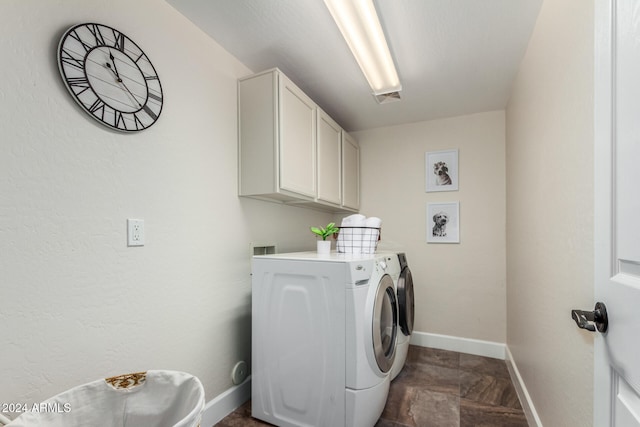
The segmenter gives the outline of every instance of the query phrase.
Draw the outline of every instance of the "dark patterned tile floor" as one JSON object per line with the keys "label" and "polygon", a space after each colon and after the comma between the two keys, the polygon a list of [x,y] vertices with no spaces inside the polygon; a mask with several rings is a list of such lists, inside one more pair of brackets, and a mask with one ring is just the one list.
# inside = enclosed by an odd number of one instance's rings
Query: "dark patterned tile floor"
{"label": "dark patterned tile floor", "polygon": [[[405,367],[391,384],[388,400],[381,417],[375,427],[528,427],[527,421],[512,383],[505,362],[501,360],[437,349],[410,346]],[[215,427],[241,427],[266,426],[270,425],[251,417],[251,407],[249,401],[218,423]]]}

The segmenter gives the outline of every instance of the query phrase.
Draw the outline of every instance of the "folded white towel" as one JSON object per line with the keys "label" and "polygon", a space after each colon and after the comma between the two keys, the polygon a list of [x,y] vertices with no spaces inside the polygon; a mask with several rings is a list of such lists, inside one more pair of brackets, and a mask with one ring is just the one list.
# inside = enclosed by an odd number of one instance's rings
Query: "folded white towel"
{"label": "folded white towel", "polygon": [[342,219],[341,227],[346,227],[341,229],[337,242],[337,248],[338,252],[347,253],[353,253],[358,254],[362,252],[362,229],[358,228],[349,228],[352,227],[365,227],[366,216],[359,214],[354,214]]}
{"label": "folded white towel", "polygon": [[349,216],[342,219],[342,226],[364,226],[365,220],[366,222],[366,218],[364,215],[358,214],[354,214]]}
{"label": "folded white towel", "polygon": [[375,228],[380,228],[381,226],[382,221],[380,218],[374,217],[368,217],[365,222],[365,226]]}
{"label": "folded white towel", "polygon": [[364,229],[362,252],[368,254],[375,253],[376,245],[378,240],[379,234],[379,228],[381,227],[382,219],[375,217],[368,217],[365,222],[365,226],[369,228]]}
{"label": "folded white towel", "polygon": [[357,254],[362,253],[363,245],[363,239],[364,229],[359,227],[366,227],[366,217],[363,215],[354,215],[355,217],[352,222],[352,227],[356,227],[352,229],[352,253]]}
{"label": "folded white towel", "polygon": [[382,219],[375,217],[366,218],[363,214],[354,214],[347,217],[343,218],[341,225],[342,228],[338,237],[336,248],[339,252],[343,253],[362,254],[360,253],[370,254],[375,253],[377,242],[379,238],[379,228],[381,227]]}

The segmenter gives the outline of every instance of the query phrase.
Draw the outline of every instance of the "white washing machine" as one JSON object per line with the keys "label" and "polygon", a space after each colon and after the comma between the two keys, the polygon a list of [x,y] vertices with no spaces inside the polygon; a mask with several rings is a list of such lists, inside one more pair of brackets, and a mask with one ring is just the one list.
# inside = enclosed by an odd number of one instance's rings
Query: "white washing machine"
{"label": "white washing machine", "polygon": [[387,399],[398,334],[396,293],[383,256],[339,254],[320,255],[314,252],[254,256],[252,265],[252,416],[278,426],[319,426],[372,427],[380,417]]}
{"label": "white washing machine", "polygon": [[396,350],[396,356],[390,372],[391,380],[395,379],[405,365],[409,347],[411,335],[413,331],[414,313],[414,301],[413,282],[411,272],[408,265],[405,253],[401,252],[383,253],[387,266],[386,270],[394,282],[394,286],[398,303],[398,321],[399,329]]}

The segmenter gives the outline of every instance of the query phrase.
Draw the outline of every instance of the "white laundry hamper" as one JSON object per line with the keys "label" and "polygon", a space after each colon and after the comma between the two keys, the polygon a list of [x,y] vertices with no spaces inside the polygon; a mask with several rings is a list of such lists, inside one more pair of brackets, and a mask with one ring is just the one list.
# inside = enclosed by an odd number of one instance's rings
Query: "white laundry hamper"
{"label": "white laundry hamper", "polygon": [[205,401],[203,386],[197,377],[183,372],[160,370],[128,374],[99,380],[75,387],[48,399],[37,406],[36,411],[27,411],[6,426],[8,427],[172,427],[195,427],[199,426]]}

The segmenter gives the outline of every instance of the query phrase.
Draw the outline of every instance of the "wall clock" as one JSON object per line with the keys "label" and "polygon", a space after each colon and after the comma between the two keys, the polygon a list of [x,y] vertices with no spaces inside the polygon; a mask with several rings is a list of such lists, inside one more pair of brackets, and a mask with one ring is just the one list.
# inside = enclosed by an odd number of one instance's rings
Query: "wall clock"
{"label": "wall clock", "polygon": [[159,78],[150,60],[140,47],[120,31],[105,25],[93,23],[83,23],[70,28],[61,38],[58,49],[58,63],[61,75],[71,95],[90,116],[108,127],[119,131],[134,132],[143,130],[154,124],[159,118],[163,103],[163,95]]}

